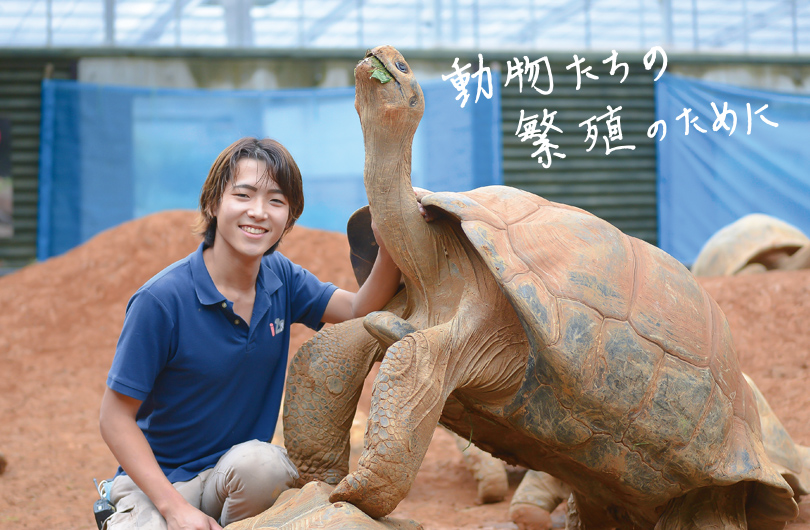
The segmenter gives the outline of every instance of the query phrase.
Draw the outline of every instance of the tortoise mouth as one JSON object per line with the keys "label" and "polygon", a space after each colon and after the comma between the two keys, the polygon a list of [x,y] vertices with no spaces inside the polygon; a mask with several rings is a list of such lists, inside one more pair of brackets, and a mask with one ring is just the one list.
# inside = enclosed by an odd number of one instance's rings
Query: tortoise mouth
{"label": "tortoise mouth", "polygon": [[[370,73],[369,78],[378,80],[381,84],[385,84],[393,80],[399,85],[400,84],[395,74],[388,69],[383,61],[374,50],[367,50],[365,57],[358,63],[358,67],[364,64],[370,66]],[[357,73],[357,68],[355,68],[355,76]]]}
{"label": "tortoise mouth", "polygon": [[363,59],[359,61],[354,71],[356,92],[356,102],[369,98],[383,98],[385,108],[389,110],[397,109],[417,112],[421,115],[424,109],[422,92],[414,77],[412,70],[404,58],[395,48],[386,45],[367,50]]}

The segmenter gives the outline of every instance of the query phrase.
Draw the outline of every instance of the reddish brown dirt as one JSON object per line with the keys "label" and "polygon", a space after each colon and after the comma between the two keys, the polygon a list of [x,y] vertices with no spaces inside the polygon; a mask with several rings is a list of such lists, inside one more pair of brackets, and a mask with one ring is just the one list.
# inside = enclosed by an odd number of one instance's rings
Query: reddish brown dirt
{"label": "reddish brown dirt", "polygon": [[[0,450],[9,464],[0,478],[0,528],[96,528],[90,511],[95,497],[91,479],[111,476],[116,464],[97,432],[98,407],[124,315],[125,303],[133,292],[159,270],[194,250],[199,241],[188,232],[195,214],[179,210],[155,215],[109,230],[63,256],[34,265],[0,279],[0,443]],[[709,279],[702,282],[729,317],[742,366],[756,381],[796,441],[810,446],[810,394],[807,390],[810,357],[810,270],[725,279]],[[508,501],[480,507],[475,504],[476,486],[449,434],[438,429],[412,490],[392,515],[416,519],[429,529],[472,528],[515,528],[507,519]],[[357,288],[348,262],[348,245],[344,235],[297,228],[286,238],[281,251],[322,278],[348,289]],[[293,352],[312,332],[294,325]],[[790,530],[810,529],[810,524],[799,522],[789,525]],[[803,502],[803,521],[810,512],[810,500]],[[362,403],[367,407],[367,391]]]}

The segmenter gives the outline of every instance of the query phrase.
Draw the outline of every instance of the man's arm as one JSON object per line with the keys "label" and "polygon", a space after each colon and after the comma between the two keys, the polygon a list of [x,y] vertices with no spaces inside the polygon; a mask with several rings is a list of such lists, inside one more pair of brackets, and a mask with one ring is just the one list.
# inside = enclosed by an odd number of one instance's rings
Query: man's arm
{"label": "man's arm", "polygon": [[138,486],[152,501],[166,520],[169,530],[221,530],[220,526],[211,518],[187,502],[168,480],[158,464],[146,439],[136,422],[136,417],[141,401],[106,388],[101,405],[99,423],[102,437],[121,466]]}
{"label": "man's arm", "polygon": [[[401,273],[391,258],[376,229],[376,225],[372,219],[372,227],[379,249],[377,257],[369,276],[356,294],[339,288],[332,296],[324,313],[322,322],[329,323],[337,323],[354,318],[364,316],[371,312],[379,310],[395,295],[400,283]],[[437,218],[436,213],[428,210],[421,205],[422,196],[432,193],[421,188],[414,188],[420,213],[426,222],[431,222]]]}
{"label": "man's arm", "polygon": [[372,269],[366,281],[356,293],[339,289],[333,294],[324,312],[323,321],[327,323],[338,323],[350,319],[364,316],[371,312],[379,310],[396,294],[400,281],[401,273],[383,245],[379,245],[378,254]]}

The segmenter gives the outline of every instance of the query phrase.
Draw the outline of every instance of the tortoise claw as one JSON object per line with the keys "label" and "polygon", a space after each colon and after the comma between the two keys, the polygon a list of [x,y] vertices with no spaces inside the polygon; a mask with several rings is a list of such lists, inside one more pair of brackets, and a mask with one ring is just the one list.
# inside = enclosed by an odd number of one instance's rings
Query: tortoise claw
{"label": "tortoise claw", "polygon": [[368,471],[361,469],[349,475],[334,489],[329,498],[329,502],[348,502],[354,505],[371,517],[376,518],[384,517],[396,507],[396,503],[391,497],[378,489],[369,487]]}

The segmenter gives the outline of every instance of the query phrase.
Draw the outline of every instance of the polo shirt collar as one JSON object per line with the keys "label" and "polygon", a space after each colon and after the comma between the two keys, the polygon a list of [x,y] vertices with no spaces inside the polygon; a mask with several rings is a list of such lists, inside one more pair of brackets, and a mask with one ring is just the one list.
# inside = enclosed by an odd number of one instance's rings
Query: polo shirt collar
{"label": "polo shirt collar", "polygon": [[[216,288],[205,265],[203,257],[204,243],[201,243],[198,248],[190,257],[190,264],[193,282],[198,299],[202,305],[210,305],[219,304],[227,299]],[[282,282],[270,267],[268,259],[263,257],[257,279],[257,299],[262,295],[258,293],[264,293],[265,299],[269,301],[269,296],[282,286]]]}
{"label": "polo shirt collar", "polygon": [[282,285],[281,281],[270,266],[270,260],[265,256],[262,260],[257,280],[257,293],[264,292],[268,298],[273,293],[279,289]]}
{"label": "polo shirt collar", "polygon": [[204,243],[201,243],[196,251],[190,257],[190,266],[194,285],[197,296],[201,304],[206,305],[211,305],[221,303],[227,299],[217,289],[205,265],[203,257]]}

